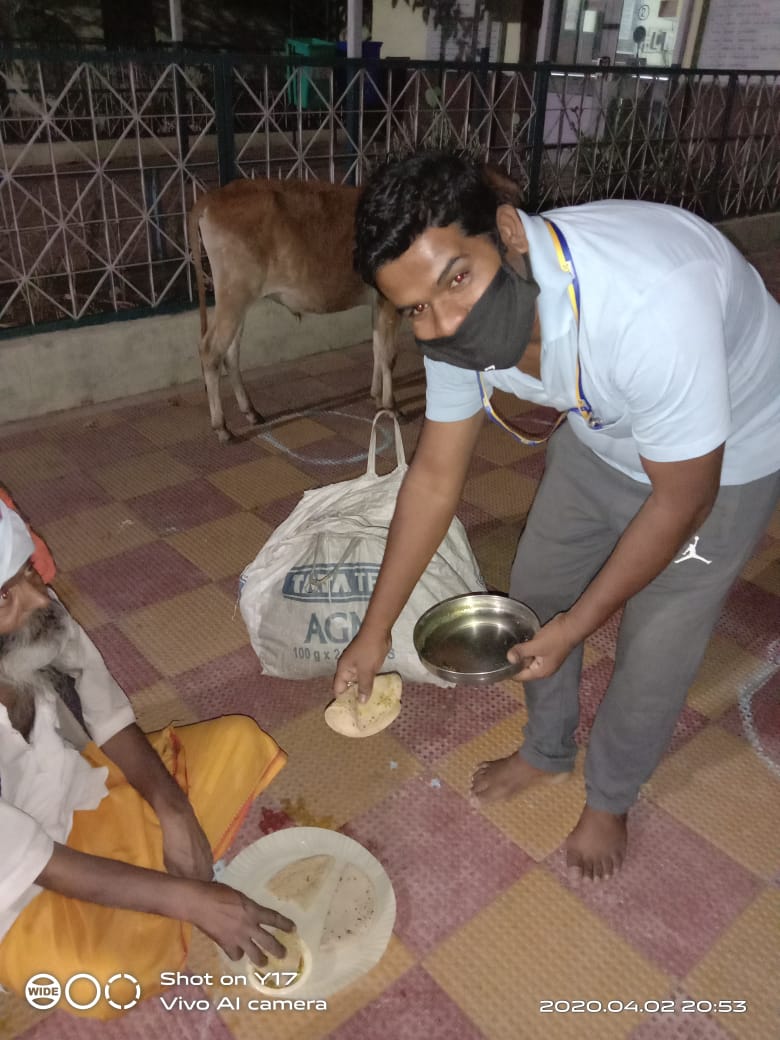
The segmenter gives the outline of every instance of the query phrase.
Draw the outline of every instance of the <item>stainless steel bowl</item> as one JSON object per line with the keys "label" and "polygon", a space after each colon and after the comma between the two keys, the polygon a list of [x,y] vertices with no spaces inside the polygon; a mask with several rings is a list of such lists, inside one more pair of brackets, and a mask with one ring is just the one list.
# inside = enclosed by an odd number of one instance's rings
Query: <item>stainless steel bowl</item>
{"label": "stainless steel bowl", "polygon": [[505,655],[512,646],[530,639],[540,628],[539,620],[533,611],[524,604],[502,595],[479,593],[450,598],[432,607],[419,618],[414,629],[414,645],[422,662],[434,675],[457,684],[476,685],[492,683],[509,677],[521,670],[522,665],[510,663]]}

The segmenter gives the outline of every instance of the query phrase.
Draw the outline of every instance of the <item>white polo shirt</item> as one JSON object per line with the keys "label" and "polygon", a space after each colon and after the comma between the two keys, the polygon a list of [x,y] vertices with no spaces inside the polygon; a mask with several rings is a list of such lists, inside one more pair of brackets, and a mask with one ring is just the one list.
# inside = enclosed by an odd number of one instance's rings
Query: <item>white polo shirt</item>
{"label": "white polo shirt", "polygon": [[[581,312],[579,337],[568,293],[571,277],[561,269],[543,217],[520,214],[527,236],[532,270],[541,290],[538,301],[542,338],[541,381],[513,369],[483,373],[486,386],[499,388],[526,400],[564,410],[576,408],[576,365],[578,345],[584,393],[604,428],[593,431],[576,411],[568,414],[573,433],[605,462],[637,480],[649,483],[639,455],[655,462],[680,461],[704,455],[726,442],[721,484],[744,484],[780,469],[780,306],[770,295],[757,272],[728,240],[704,220],[673,206],[627,201],[604,201],[551,211],[548,215],[563,232],[571,252],[580,285]],[[443,422],[466,419],[480,410],[481,401],[476,373],[425,358],[428,419]]]}

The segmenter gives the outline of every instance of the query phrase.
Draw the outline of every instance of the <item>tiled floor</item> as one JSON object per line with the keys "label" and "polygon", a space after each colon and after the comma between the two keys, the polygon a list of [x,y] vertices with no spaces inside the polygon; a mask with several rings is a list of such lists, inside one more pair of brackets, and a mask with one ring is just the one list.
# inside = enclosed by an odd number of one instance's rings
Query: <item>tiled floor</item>
{"label": "tiled floor", "polygon": [[[314,413],[274,427],[275,443],[254,437],[222,449],[209,432],[201,388],[8,429],[0,437],[0,475],[50,544],[61,569],[56,587],[100,647],[147,730],[236,711],[253,715],[290,754],[289,764],[251,813],[231,854],[263,834],[298,823],[342,829],[379,856],[393,880],[399,905],[395,934],[382,963],[359,983],[330,1000],[328,1012],[217,1013],[213,994],[192,986],[177,990],[185,999],[212,998],[210,1011],[166,1011],[155,998],[107,1026],[34,1011],[17,998],[0,999],[0,1037],[38,1040],[141,1037],[292,1040],[517,1040],[566,1037],[644,1040],[774,1040],[780,1036],[780,673],[770,674],[780,662],[780,512],[730,597],[671,747],[630,818],[631,852],[622,875],[608,884],[575,888],[566,881],[561,846],[582,805],[581,761],[573,781],[480,812],[465,798],[473,765],[516,747],[524,718],[522,687],[512,682],[470,692],[406,684],[403,714],[393,728],[367,742],[342,743],[321,723],[327,681],[293,682],[263,676],[235,607],[236,577],[307,488],[359,474],[365,463],[323,464],[361,454],[368,443],[370,348],[361,346],[255,374],[257,400],[270,417],[313,405]],[[543,452],[523,449],[491,426],[482,435],[460,513],[489,584],[505,590],[514,543],[543,467]],[[614,620],[589,641],[582,687],[581,745],[609,678],[616,627]],[[421,372],[413,350],[405,349],[397,369],[407,450],[414,446],[425,396]],[[676,1001],[675,1013],[539,1012],[542,1001]],[[747,1013],[682,1011],[681,1001],[745,1000]],[[209,941],[198,936],[190,956],[194,971],[214,962]],[[749,724],[738,708],[739,693],[757,685]],[[780,287],[776,253],[756,257]]]}

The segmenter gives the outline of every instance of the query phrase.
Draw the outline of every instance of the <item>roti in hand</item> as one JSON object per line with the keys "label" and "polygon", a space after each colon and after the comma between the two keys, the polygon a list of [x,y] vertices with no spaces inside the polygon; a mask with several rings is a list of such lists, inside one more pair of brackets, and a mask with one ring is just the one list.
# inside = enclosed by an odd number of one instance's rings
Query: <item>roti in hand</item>
{"label": "roti in hand", "polygon": [[[329,872],[333,863],[333,857],[329,855],[316,855],[296,860],[289,864],[272,877],[265,886],[270,893],[279,899],[295,903],[304,911],[309,910]],[[284,944],[284,938],[279,940]]]}
{"label": "roti in hand", "polygon": [[327,706],[324,715],[327,725],[336,732],[344,736],[361,738],[375,735],[389,726],[399,716],[401,705],[402,681],[398,673],[387,673],[375,677],[370,697],[364,704],[359,702],[359,690],[357,684],[351,685],[346,692],[338,697]]}

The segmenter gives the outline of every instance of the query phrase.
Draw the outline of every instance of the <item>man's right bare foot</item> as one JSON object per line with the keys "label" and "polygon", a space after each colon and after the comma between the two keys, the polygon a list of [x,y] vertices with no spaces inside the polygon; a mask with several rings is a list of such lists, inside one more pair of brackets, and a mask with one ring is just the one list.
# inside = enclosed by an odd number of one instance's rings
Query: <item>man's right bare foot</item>
{"label": "man's right bare foot", "polygon": [[480,804],[487,804],[513,797],[535,784],[554,784],[567,780],[570,774],[566,772],[553,773],[532,766],[518,752],[504,758],[480,764],[472,777],[471,796]]}

